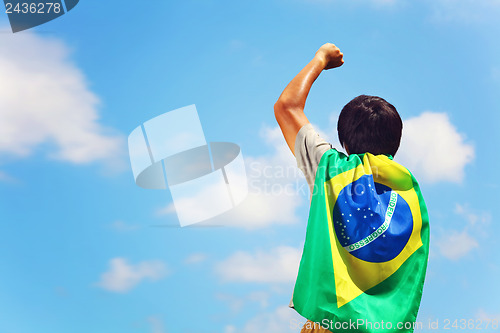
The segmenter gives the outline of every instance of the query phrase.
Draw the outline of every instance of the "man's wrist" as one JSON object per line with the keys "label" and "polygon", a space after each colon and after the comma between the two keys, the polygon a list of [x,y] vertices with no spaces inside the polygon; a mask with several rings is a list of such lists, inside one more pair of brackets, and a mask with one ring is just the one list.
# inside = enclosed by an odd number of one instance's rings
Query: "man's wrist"
{"label": "man's wrist", "polygon": [[321,68],[322,70],[326,67],[327,63],[327,61],[324,55],[316,54],[313,60],[314,61],[316,61]]}

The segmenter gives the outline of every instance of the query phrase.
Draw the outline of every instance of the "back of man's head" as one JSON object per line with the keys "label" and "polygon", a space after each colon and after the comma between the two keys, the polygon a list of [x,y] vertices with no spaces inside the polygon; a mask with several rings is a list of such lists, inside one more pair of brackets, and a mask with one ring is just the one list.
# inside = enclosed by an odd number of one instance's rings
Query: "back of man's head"
{"label": "back of man's head", "polygon": [[388,154],[394,156],[399,148],[402,132],[403,123],[395,107],[382,98],[374,96],[361,95],[355,98],[345,105],[340,114],[337,127],[340,143],[347,149],[350,154],[360,154],[369,152],[375,155],[384,154]]}

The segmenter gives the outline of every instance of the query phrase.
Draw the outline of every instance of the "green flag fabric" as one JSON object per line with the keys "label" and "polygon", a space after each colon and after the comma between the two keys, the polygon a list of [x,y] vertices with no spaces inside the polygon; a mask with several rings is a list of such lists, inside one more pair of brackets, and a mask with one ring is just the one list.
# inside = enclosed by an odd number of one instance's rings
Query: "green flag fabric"
{"label": "green flag fabric", "polygon": [[332,148],[324,154],[317,169],[303,253],[293,295],[293,304],[296,311],[306,318],[334,332],[413,332],[420,303],[428,258],[429,244],[429,224],[427,210],[417,182],[408,170],[385,155],[359,154],[345,155]]}

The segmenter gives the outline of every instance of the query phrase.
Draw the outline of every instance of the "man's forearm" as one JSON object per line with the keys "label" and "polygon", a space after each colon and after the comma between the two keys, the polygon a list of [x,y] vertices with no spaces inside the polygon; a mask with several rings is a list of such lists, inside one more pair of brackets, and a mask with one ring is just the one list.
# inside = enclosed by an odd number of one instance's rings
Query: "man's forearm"
{"label": "man's forearm", "polygon": [[288,146],[294,154],[295,142],[296,135],[302,126],[309,122],[304,112],[304,108],[306,100],[312,85],[325,67],[324,62],[319,57],[315,56],[294,78],[286,87],[275,104],[274,109],[275,116],[283,133]]}
{"label": "man's forearm", "polygon": [[286,109],[295,112],[303,112],[306,100],[312,85],[325,67],[325,61],[315,56],[294,78],[283,91],[275,105],[275,111],[279,111],[279,109]]}
{"label": "man's forearm", "polygon": [[312,85],[317,78],[324,69],[336,68],[343,64],[343,55],[335,45],[330,43],[326,43],[316,52],[315,56],[294,78],[286,87],[275,104],[274,109],[275,116],[290,150],[294,153],[295,140],[300,128],[309,122],[303,111],[304,109],[306,100]]}

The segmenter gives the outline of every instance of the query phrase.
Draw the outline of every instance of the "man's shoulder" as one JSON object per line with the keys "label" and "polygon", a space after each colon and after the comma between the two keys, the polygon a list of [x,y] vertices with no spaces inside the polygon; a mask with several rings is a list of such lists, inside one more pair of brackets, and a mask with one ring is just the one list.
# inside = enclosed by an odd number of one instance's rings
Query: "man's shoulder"
{"label": "man's shoulder", "polygon": [[[382,179],[399,181],[402,179],[416,183],[416,179],[408,169],[394,160],[392,156],[383,154],[375,155],[370,153],[354,154],[347,155],[334,148],[331,148],[323,154],[318,167],[318,172],[323,172],[326,181],[338,175],[346,172],[352,170],[352,173],[364,173],[372,174],[377,178]],[[353,171],[357,168],[361,168],[358,172]]]}

